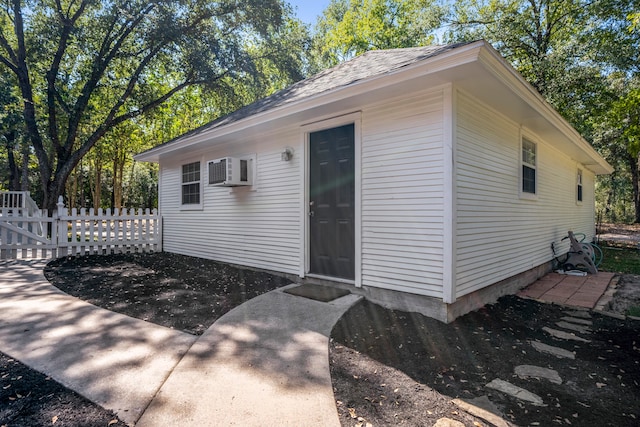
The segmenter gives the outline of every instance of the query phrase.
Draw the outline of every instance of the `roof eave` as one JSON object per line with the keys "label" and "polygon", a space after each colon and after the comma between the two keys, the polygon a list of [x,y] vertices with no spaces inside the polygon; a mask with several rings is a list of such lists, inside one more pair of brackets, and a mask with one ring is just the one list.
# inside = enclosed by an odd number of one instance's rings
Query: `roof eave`
{"label": "roof eave", "polygon": [[590,143],[586,140],[543,98],[541,94],[512,67],[506,61],[492,46],[486,43],[480,53],[479,58],[483,65],[524,101],[537,111],[540,115],[560,132],[578,148],[588,156],[591,161],[583,165],[598,175],[611,174],[614,169],[593,147]]}

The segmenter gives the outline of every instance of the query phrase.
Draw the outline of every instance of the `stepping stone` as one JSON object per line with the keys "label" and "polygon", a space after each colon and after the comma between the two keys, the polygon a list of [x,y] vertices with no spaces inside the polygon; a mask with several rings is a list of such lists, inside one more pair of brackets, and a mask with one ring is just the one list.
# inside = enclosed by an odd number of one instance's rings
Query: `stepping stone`
{"label": "stepping stone", "polygon": [[556,326],[566,329],[584,334],[589,334],[591,333],[591,329],[586,326],[581,325],[577,325],[569,322],[562,321],[560,322],[556,322]]}
{"label": "stepping stone", "polygon": [[575,334],[557,330],[543,326],[542,330],[546,332],[550,335],[556,338],[568,340],[572,340],[582,342],[589,343],[591,341],[575,335]]}
{"label": "stepping stone", "polygon": [[434,427],[465,427],[465,424],[461,422],[452,419],[446,418],[439,418],[433,426]]}
{"label": "stepping stone", "polygon": [[566,317],[561,317],[561,320],[577,324],[579,324],[587,326],[590,326],[594,323],[590,320],[573,317],[565,316]]}
{"label": "stepping stone", "polygon": [[561,348],[545,344],[538,341],[532,341],[531,344],[537,351],[553,355],[559,358],[575,359],[575,353],[571,351]]}
{"label": "stepping stone", "polygon": [[514,371],[516,375],[523,379],[532,378],[545,379],[553,383],[558,384],[562,384],[562,380],[557,371],[550,369],[542,367],[531,365],[520,365],[515,367]]}
{"label": "stepping stone", "polygon": [[454,399],[452,402],[466,412],[476,417],[484,420],[496,427],[510,427],[507,421],[501,417],[499,409],[489,400],[487,396],[483,396],[470,400]]}
{"label": "stepping stone", "polygon": [[501,392],[502,392],[523,401],[531,403],[536,406],[544,406],[544,403],[541,397],[522,388],[514,385],[506,381],[499,379],[495,379],[485,386]]}
{"label": "stepping stone", "polygon": [[584,310],[574,310],[570,311],[564,311],[564,313],[569,315],[570,316],[585,319],[591,319],[591,315],[588,311]]}

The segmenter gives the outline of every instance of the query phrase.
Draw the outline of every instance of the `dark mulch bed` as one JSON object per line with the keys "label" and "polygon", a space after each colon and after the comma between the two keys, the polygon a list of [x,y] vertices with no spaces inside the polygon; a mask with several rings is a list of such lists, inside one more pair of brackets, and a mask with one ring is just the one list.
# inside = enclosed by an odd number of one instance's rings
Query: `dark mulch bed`
{"label": "dark mulch bed", "polygon": [[89,256],[58,259],[48,264],[44,274],[50,282],[63,291],[100,307],[199,336],[216,320],[233,308],[254,297],[290,283],[286,278],[264,272],[238,268],[214,261],[162,252],[151,254],[118,254],[102,256]]}
{"label": "dark mulch bed", "polygon": [[0,425],[10,427],[36,427],[40,426],[87,427],[91,426],[122,427],[127,426],[117,418],[114,413],[106,410],[40,373],[5,355],[0,352]]}
{"label": "dark mulch bed", "polygon": [[[334,328],[330,350],[331,370],[337,404],[343,426],[390,425],[432,426],[439,418],[446,417],[474,427],[488,424],[453,405],[451,399],[488,396],[508,420],[518,425],[571,425],[636,426],[640,420],[640,321],[620,320],[594,314],[590,344],[554,340],[541,331],[543,326],[552,327],[566,314],[561,307],[506,296],[496,304],[465,316],[448,326],[420,315],[389,310],[364,301],[349,311]],[[209,261],[167,254],[141,254],[103,257],[83,257],[56,261],[47,268],[47,277],[63,290],[102,307],[195,334],[201,333],[217,318],[241,302],[289,282],[283,278],[256,271],[238,269]],[[509,381],[541,396],[547,406],[539,407],[522,403],[484,386],[495,377]],[[88,402],[73,402],[57,409],[71,420],[64,425],[60,414],[55,425],[76,426],[105,426],[103,421],[93,421],[84,413],[102,409]],[[525,380],[514,376],[514,366],[532,364],[557,370],[564,382],[560,385],[533,379]],[[530,346],[531,339],[577,352],[575,360],[560,359],[539,353]],[[24,422],[21,414],[7,425],[50,426],[53,415],[43,405],[41,421]],[[8,423],[3,420],[15,400],[0,399],[0,425]],[[12,363],[6,370],[7,379],[36,374],[32,371],[16,374]],[[64,402],[67,391],[63,389],[50,397]],[[43,387],[34,379],[29,382],[31,391]],[[54,383],[40,376],[40,382]],[[103,419],[112,419],[106,411]]]}
{"label": "dark mulch bed", "polygon": [[[487,395],[507,420],[517,425],[553,426],[558,425],[640,426],[640,321],[622,320],[592,313],[592,333],[586,335],[592,342],[584,343],[554,339],[541,329],[545,327],[562,329],[555,324],[567,315],[567,308],[509,296],[501,298],[499,302],[464,316],[447,325],[417,314],[388,310],[368,302],[363,302],[349,311],[334,328],[331,355],[332,376],[343,426],[354,425],[353,414],[374,425],[433,425],[438,418],[446,417],[474,426],[465,413],[450,403],[455,397],[468,400]],[[533,406],[484,387],[496,377],[535,393],[544,400],[545,406]],[[534,365],[556,370],[563,380],[563,384],[554,384],[546,380],[522,379],[513,374],[517,365]],[[562,359],[538,352],[529,343],[534,340],[575,352],[576,360]]]}

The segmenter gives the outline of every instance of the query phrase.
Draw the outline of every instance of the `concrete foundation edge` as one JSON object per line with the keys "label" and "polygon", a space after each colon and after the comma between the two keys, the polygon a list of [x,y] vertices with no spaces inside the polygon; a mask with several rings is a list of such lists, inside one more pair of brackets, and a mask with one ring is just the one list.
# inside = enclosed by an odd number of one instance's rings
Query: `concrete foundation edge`
{"label": "concrete foundation edge", "polygon": [[437,298],[365,286],[359,289],[350,288],[353,293],[360,294],[369,300],[386,308],[409,312],[416,312],[443,322],[448,323],[465,314],[478,309],[487,304],[495,303],[502,296],[514,294],[545,275],[552,270],[552,262],[548,262],[524,272],[498,282],[481,289],[459,297],[453,304],[447,304]]}

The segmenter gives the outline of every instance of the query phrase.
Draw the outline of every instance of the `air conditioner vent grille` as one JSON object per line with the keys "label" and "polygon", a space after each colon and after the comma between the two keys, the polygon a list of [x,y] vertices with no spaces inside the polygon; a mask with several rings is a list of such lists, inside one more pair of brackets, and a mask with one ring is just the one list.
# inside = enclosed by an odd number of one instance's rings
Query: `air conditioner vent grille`
{"label": "air conditioner vent grille", "polygon": [[209,184],[219,184],[224,183],[227,178],[227,172],[226,159],[222,159],[218,162],[209,162]]}

